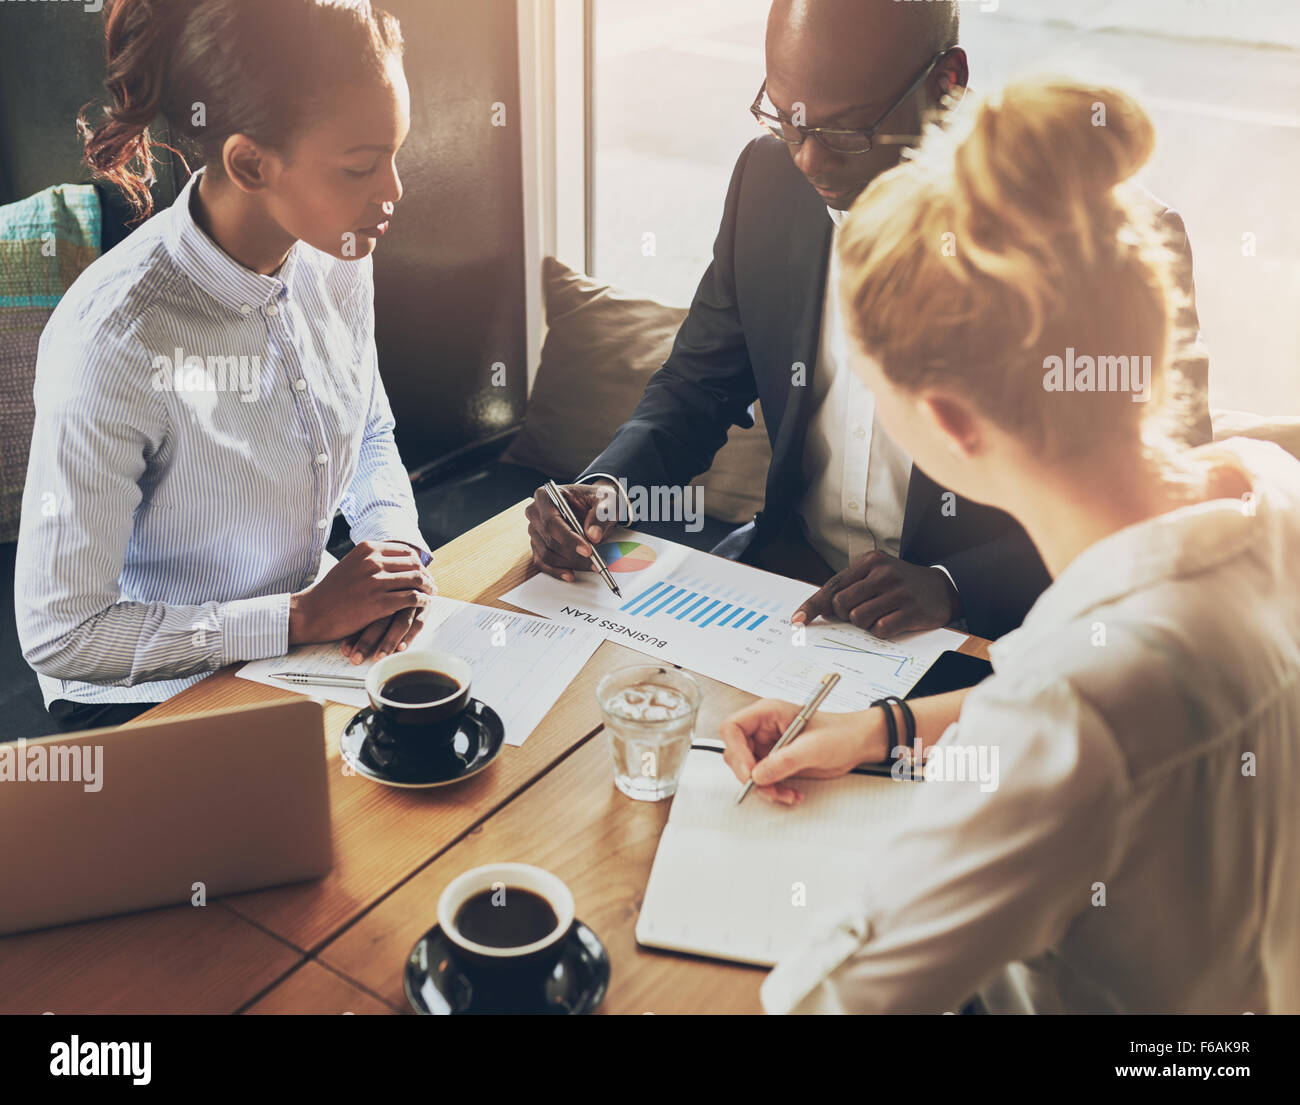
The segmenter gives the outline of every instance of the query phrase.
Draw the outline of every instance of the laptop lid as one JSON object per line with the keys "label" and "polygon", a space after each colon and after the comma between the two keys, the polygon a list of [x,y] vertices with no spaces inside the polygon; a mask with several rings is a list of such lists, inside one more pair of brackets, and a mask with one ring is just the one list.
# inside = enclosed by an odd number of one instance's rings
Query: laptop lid
{"label": "laptop lid", "polygon": [[206,899],[321,876],[333,862],[322,703],[303,697],[285,702],[0,744],[0,935],[193,900],[201,887]]}

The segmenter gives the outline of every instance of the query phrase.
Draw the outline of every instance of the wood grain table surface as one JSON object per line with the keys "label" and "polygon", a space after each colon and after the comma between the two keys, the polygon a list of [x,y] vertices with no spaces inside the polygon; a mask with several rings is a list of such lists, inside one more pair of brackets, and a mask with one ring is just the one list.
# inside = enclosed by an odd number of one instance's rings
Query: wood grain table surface
{"label": "wood grain table surface", "polygon": [[[473,866],[507,860],[535,863],[557,873],[574,891],[580,918],[602,937],[612,960],[611,984],[602,1013],[758,1012],[759,970],[639,949],[633,931],[653,857],[671,803],[634,802],[615,790],[594,692],[597,681],[611,669],[645,660],[641,654],[606,640],[522,747],[506,746],[491,767],[459,787],[419,791],[386,788],[343,770],[337,740],[356,710],[334,702],[325,704],[325,737],[336,860],[332,873],[317,881],[223,898],[200,908],[179,906],[0,938],[0,1012],[391,1013],[410,1011],[402,990],[402,970],[411,945],[433,924],[437,896],[452,877]],[[531,574],[523,501],[437,550],[432,566],[440,595],[510,610],[499,598]],[[237,665],[216,672],[132,723],[285,699],[294,693],[236,677]],[[754,697],[698,675],[706,690],[697,735],[713,735],[719,720]],[[987,642],[969,637],[961,651],[987,657]]]}

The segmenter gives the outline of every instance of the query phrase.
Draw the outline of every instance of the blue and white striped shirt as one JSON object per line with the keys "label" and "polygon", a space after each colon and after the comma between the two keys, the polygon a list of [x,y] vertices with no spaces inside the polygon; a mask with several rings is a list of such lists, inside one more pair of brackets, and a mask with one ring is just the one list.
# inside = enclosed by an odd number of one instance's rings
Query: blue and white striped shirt
{"label": "blue and white striped shirt", "polygon": [[195,223],[189,206],[197,172],[174,202],[83,272],[60,302],[40,339],[35,386],[36,419],[22,512],[15,581],[17,625],[24,656],[38,673],[46,704],[58,697],[90,703],[161,701],[225,664],[282,655],[287,649],[290,596],[318,576],[336,507],[343,509],[355,540],[399,539],[430,553],[419,531],[411,486],[393,440],[393,416],[377,369],[371,258],[343,262],[298,241],[275,277],[254,273],[227,256]]}

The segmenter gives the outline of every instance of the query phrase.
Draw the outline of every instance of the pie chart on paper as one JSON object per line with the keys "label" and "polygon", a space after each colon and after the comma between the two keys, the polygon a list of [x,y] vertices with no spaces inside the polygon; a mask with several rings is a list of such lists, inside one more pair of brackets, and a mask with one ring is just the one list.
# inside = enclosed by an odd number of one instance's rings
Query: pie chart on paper
{"label": "pie chart on paper", "polygon": [[654,549],[648,545],[635,541],[617,541],[600,545],[597,550],[611,573],[635,573],[650,567],[656,562],[657,555]]}

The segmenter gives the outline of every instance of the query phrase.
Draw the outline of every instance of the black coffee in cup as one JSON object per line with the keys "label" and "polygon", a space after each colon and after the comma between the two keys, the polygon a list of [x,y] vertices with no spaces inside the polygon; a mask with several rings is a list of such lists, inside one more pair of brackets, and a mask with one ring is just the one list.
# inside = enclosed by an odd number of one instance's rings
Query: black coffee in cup
{"label": "black coffee in cup", "polygon": [[449,955],[473,991],[475,1005],[482,1011],[509,1012],[534,1011],[541,999],[543,986],[561,961],[575,922],[575,904],[571,891],[556,875],[528,864],[504,862],[485,865],[465,872],[451,881],[439,897],[437,908],[438,923],[449,944]]}
{"label": "black coffee in cup", "polygon": [[404,704],[416,705],[441,701],[457,693],[461,688],[460,682],[441,672],[429,670],[413,670],[397,674],[382,684],[381,693],[385,699]]}
{"label": "black coffee in cup", "polygon": [[433,650],[418,649],[391,655],[373,665],[366,679],[366,689],[372,708],[379,716],[385,737],[407,743],[404,753],[416,749],[406,738],[416,740],[429,754],[446,752],[458,730],[461,718],[470,701],[472,669],[464,660],[449,653]]}
{"label": "black coffee in cup", "polygon": [[483,890],[466,899],[455,913],[454,925],[459,934],[472,942],[494,948],[523,947],[544,939],[555,931],[559,922],[555,909],[545,897],[532,891],[516,887],[502,886]]}

